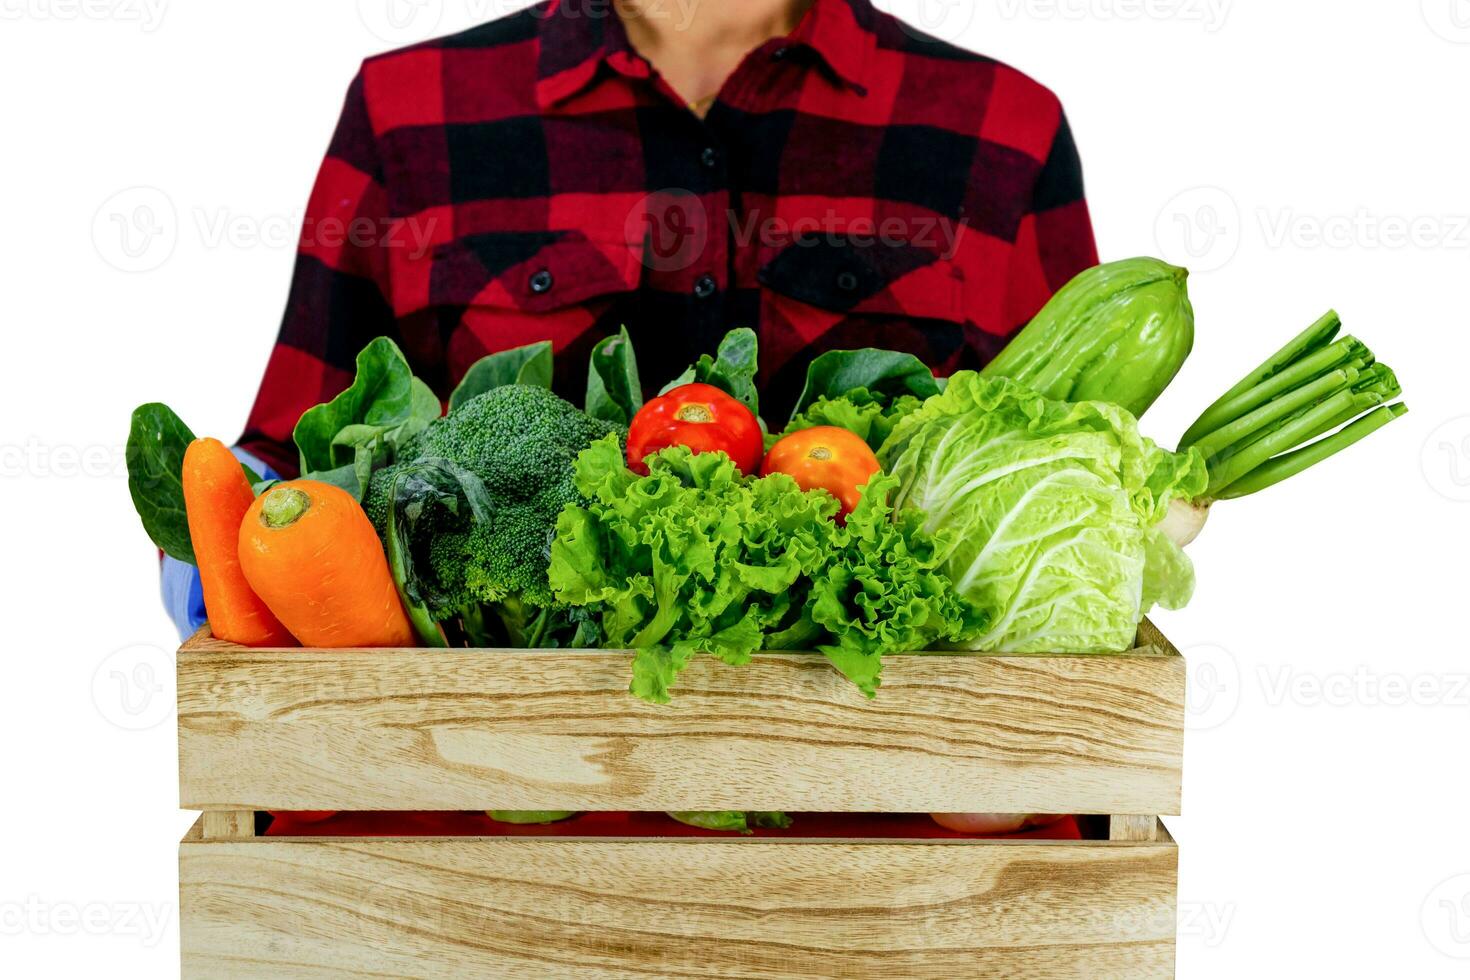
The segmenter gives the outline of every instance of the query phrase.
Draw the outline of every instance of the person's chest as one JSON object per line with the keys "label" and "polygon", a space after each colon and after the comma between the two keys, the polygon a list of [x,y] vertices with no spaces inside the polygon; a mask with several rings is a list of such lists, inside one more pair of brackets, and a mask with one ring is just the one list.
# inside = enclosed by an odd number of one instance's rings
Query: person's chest
{"label": "person's chest", "polygon": [[[650,86],[610,79],[545,112],[530,103],[500,106],[493,112],[450,111],[445,126],[386,134],[384,177],[392,211],[416,246],[392,251],[392,301],[401,319],[435,331],[451,378],[488,352],[551,339],[562,365],[583,365],[595,341],[627,325],[648,382],[672,378],[734,326],[756,327],[763,345],[764,382],[778,402],[799,389],[807,359],[826,349],[878,346],[912,351],[943,371],[968,365],[978,336],[1002,336],[1014,326],[1002,321],[1008,259],[1039,164],[1027,154],[999,149],[937,118],[896,121],[917,112],[804,77],[794,84],[756,75],[733,79],[704,120]],[[567,376],[557,386],[573,390],[582,379]]]}

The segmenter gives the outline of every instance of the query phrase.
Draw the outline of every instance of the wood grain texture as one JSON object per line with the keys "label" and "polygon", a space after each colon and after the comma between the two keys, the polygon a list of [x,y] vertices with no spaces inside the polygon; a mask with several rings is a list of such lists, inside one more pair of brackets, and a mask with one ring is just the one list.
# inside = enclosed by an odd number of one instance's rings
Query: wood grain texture
{"label": "wood grain texture", "polygon": [[1149,842],[1159,840],[1162,826],[1157,817],[1151,816],[1113,815],[1110,820],[1109,837],[1113,841]]}
{"label": "wood grain texture", "polygon": [[202,637],[185,645],[177,661],[181,804],[188,809],[363,810],[565,809],[610,810],[774,809],[868,812],[1176,813],[1179,808],[1185,678],[1184,663],[1162,637],[1146,632],[1141,648],[1123,656],[889,656],[878,700],[868,702],[818,655],[765,655],[741,669],[700,657],[683,675],[673,706],[649,706],[628,695],[629,654],[603,651],[248,650]]}
{"label": "wood grain texture", "polygon": [[183,976],[213,980],[334,977],[661,978],[1018,978],[1030,980],[1162,980],[1173,976],[1177,855],[1172,843],[1000,842],[599,841],[503,839],[201,841],[195,832],[181,846]]}
{"label": "wood grain texture", "polygon": [[201,835],[208,839],[241,839],[255,837],[255,812],[248,810],[220,810],[204,812],[200,823]]}

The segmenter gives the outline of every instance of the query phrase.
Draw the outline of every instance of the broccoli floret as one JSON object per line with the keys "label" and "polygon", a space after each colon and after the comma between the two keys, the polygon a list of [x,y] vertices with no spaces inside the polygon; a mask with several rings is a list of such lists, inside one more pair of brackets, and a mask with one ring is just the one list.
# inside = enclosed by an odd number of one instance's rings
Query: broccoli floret
{"label": "broccoli floret", "polygon": [[432,460],[444,460],[473,475],[484,488],[477,509],[466,496],[451,507],[440,505],[418,516],[414,530],[415,568],[428,609],[440,621],[463,617],[468,609],[484,606],[503,607],[517,625],[525,620],[527,609],[549,607],[554,603],[546,578],[557,517],[566,505],[584,502],[574,486],[575,459],[589,445],[622,428],[589,416],[546,389],[513,384],[493,390],[470,401],[438,421],[399,453],[396,462],[373,476],[363,505],[381,533],[385,533],[394,485],[399,474],[419,472]]}

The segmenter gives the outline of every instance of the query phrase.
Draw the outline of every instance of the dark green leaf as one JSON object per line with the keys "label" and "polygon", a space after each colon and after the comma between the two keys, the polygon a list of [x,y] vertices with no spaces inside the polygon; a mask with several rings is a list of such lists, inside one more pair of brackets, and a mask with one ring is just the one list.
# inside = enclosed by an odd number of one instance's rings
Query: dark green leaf
{"label": "dark green leaf", "polygon": [[303,473],[320,473],[358,462],[359,448],[370,446],[378,462],[389,462],[393,451],[419,433],[442,412],[434,392],[414,376],[403,353],[391,339],[381,336],[370,343],[357,357],[357,374],[352,386],[330,402],[308,410],[298,422],[294,434]]}
{"label": "dark green leaf", "polygon": [[187,520],[182,483],[183,457],[195,437],[188,427],[165,405],[153,403],[139,407],[133,414],[126,450],[129,489],[136,509],[149,536],[158,547],[172,557],[191,564],[196,563]]}
{"label": "dark green leaf", "polygon": [[[358,500],[362,500],[365,489],[365,484],[360,477],[358,467],[354,462],[329,470],[308,473],[304,478],[332,485],[345,491]],[[256,488],[258,495],[270,487],[262,485]]]}
{"label": "dark green leaf", "polygon": [[592,353],[590,360],[586,404],[586,412],[593,417],[623,425],[629,424],[642,406],[643,402],[641,383],[634,348],[626,326],[618,334],[606,338],[597,344]]}
{"label": "dark green leaf", "polygon": [[805,388],[792,415],[793,419],[821,398],[838,399],[852,390],[861,388],[893,399],[906,393],[925,399],[940,393],[941,388],[930,369],[913,354],[875,349],[832,351],[818,356],[810,364]]}
{"label": "dark green leaf", "polygon": [[755,331],[741,327],[728,333],[720,345],[716,356],[702,355],[697,363],[663,389],[662,394],[689,383],[708,384],[721,389],[746,405],[754,414],[759,415],[759,398],[756,382],[758,366],[758,339]]}
{"label": "dark green leaf", "polygon": [[450,398],[450,412],[454,411],[466,402],[491,390],[513,384],[528,385],[551,389],[553,374],[553,345],[549,342],[539,342],[534,344],[490,355],[473,364]]}

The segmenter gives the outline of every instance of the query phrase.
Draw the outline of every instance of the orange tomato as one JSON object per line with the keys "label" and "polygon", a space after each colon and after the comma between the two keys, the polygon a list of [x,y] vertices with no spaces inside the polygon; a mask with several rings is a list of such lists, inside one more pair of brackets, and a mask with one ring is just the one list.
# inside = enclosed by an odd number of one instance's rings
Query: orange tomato
{"label": "orange tomato", "polygon": [[818,427],[788,435],[775,444],[767,455],[761,471],[763,477],[779,472],[790,476],[805,490],[823,489],[829,492],[842,504],[842,517],[853,512],[861,498],[861,491],[881,469],[878,459],[865,441],[847,430],[836,427]]}

